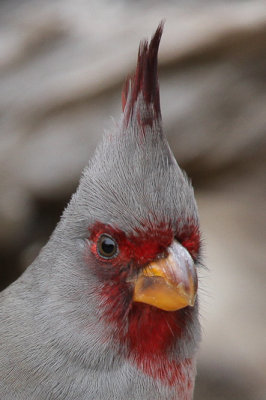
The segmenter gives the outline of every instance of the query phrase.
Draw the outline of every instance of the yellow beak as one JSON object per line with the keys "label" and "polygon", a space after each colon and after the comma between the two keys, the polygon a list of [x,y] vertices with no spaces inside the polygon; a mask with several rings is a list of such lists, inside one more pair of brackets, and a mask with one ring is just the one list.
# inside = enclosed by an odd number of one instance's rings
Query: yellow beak
{"label": "yellow beak", "polygon": [[189,306],[193,306],[195,301],[197,290],[197,275],[194,263],[188,251],[178,242],[174,241],[168,249],[168,255],[164,258],[159,259],[148,264],[138,275],[134,283],[134,290],[133,301],[145,303],[156,307],[166,311],[174,311]]}

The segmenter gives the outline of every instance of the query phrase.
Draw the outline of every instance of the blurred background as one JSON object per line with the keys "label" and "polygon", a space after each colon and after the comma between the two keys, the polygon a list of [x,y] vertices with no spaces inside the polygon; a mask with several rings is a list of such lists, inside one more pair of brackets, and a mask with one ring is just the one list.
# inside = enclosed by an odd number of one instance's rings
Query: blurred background
{"label": "blurred background", "polygon": [[184,0],[139,1],[119,0],[0,0],[0,291],[17,278],[31,262],[48,238],[77,185],[81,172],[106,129],[112,124],[111,117],[119,118],[121,112],[120,99],[121,89],[124,79],[134,68],[140,39],[151,36],[162,18],[167,19],[159,53],[161,100],[164,129],[178,161],[192,179],[199,207],[204,243],[204,260],[208,269],[200,270],[200,291],[203,334],[195,396],[195,400],[261,400],[266,398],[266,269],[265,238],[266,90],[266,1]]}

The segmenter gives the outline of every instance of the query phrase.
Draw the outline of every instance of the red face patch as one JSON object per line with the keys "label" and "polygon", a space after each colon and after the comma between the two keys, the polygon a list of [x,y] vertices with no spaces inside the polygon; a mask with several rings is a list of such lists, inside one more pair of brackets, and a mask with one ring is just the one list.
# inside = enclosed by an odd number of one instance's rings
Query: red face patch
{"label": "red face patch", "polygon": [[[111,226],[97,223],[90,229],[90,249],[97,261],[97,272],[101,283],[98,294],[103,300],[104,310],[103,317],[105,321],[115,325],[116,335],[113,340],[118,340],[122,347],[127,349],[129,358],[135,361],[144,372],[162,380],[168,384],[173,385],[180,377],[179,365],[169,361],[167,355],[169,350],[184,333],[184,328],[191,322],[194,309],[190,307],[173,312],[167,312],[145,304],[132,302],[133,287],[127,280],[129,275],[151,261],[163,255],[171,244],[175,237],[190,252],[195,260],[200,248],[199,230],[191,224],[184,225],[179,234],[174,233],[172,229],[164,224],[141,231],[136,231],[131,235],[127,235],[122,231]],[[98,240],[104,234],[108,235],[116,241],[119,250],[114,258],[106,259],[101,257],[97,248]],[[157,357],[161,357],[163,361],[160,365],[169,365],[169,368],[155,367]]]}
{"label": "red face patch", "polygon": [[[123,266],[131,261],[137,266],[143,266],[165,252],[168,246],[170,246],[174,238],[180,242],[189,252],[194,260],[195,262],[200,252],[200,232],[198,226],[191,223],[187,223],[174,235],[172,229],[164,224],[149,228],[144,231],[136,230],[134,234],[127,235],[122,231],[111,226],[99,223],[96,223],[90,230],[91,251],[100,261],[109,262],[115,266]],[[118,252],[117,256],[109,260],[103,259],[102,260],[97,250],[97,244],[98,240],[102,234],[107,234],[114,238],[118,246]]]}
{"label": "red face patch", "polygon": [[[91,242],[91,250],[98,260],[105,262],[108,262],[115,266],[124,266],[131,262],[133,262],[135,266],[142,266],[164,253],[173,240],[173,234],[171,229],[163,225],[148,229],[145,232],[137,231],[132,235],[126,235],[123,231],[97,222],[91,230],[90,240]],[[102,234],[107,234],[114,238],[118,246],[118,252],[117,256],[109,260],[103,259],[100,256],[97,250],[97,244],[99,239]]]}

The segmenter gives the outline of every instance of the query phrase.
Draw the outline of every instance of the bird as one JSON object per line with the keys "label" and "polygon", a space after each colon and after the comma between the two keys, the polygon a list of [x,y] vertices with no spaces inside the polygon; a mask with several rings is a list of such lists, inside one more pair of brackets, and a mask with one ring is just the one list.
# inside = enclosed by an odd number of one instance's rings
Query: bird
{"label": "bird", "polygon": [[158,51],[164,24],[162,21],[150,40],[140,41],[135,72],[126,79],[122,92],[122,116],[105,135],[84,170],[77,188],[47,243],[33,262],[17,280],[0,293],[0,400],[192,400],[196,373],[196,359],[201,337],[201,328],[199,320],[198,281],[201,253],[201,238],[198,210],[191,181],[177,163],[163,131],[158,78]]}

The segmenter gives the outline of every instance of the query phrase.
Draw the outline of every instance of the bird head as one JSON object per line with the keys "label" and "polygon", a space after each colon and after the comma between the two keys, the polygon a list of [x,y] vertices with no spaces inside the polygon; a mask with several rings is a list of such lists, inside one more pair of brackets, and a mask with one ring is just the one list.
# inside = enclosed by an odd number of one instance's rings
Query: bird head
{"label": "bird head", "polygon": [[157,55],[163,27],[161,23],[150,42],[145,41],[140,44],[135,74],[127,79],[122,94],[123,113],[120,121],[111,131],[106,133],[94,156],[84,171],[80,184],[65,213],[61,226],[62,236],[68,232],[69,238],[79,240],[79,249],[74,261],[73,268],[77,269],[76,263],[80,265],[87,292],[83,292],[82,299],[86,298],[89,314],[88,318],[93,318],[95,326],[100,323],[105,335],[101,331],[101,341],[116,343],[117,352],[142,365],[151,365],[154,359],[189,360],[198,339],[197,280],[197,264],[200,253],[200,239],[198,213],[191,183],[178,165],[170,149],[162,128],[157,70]]}

